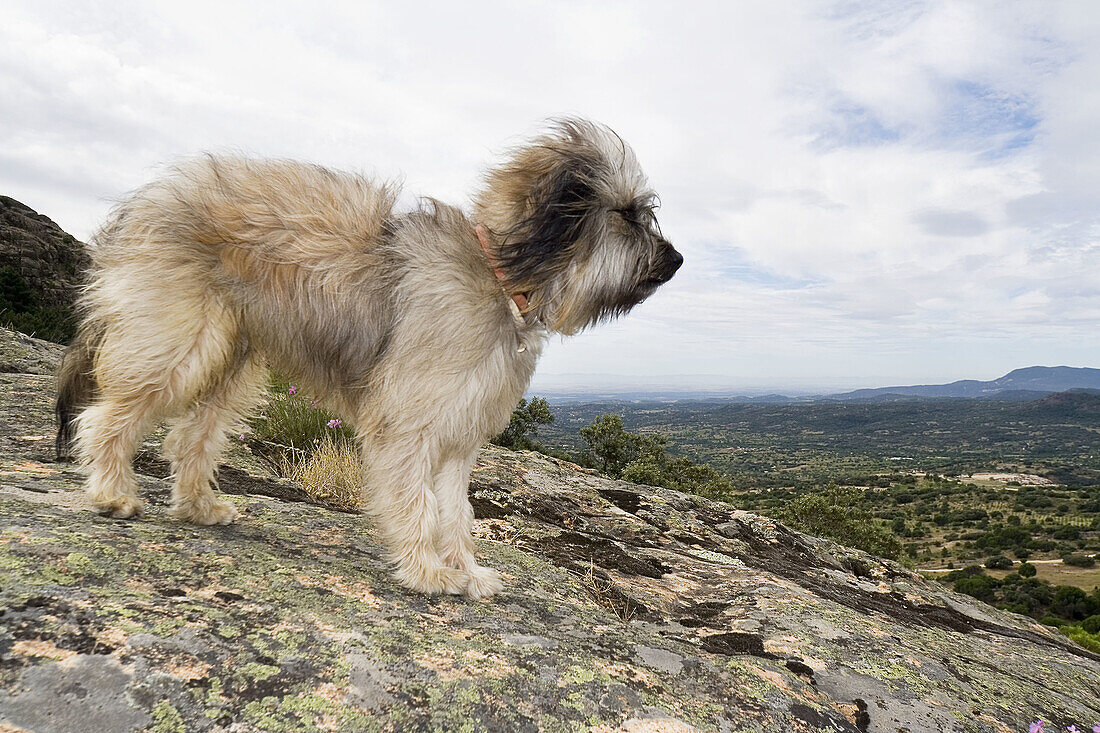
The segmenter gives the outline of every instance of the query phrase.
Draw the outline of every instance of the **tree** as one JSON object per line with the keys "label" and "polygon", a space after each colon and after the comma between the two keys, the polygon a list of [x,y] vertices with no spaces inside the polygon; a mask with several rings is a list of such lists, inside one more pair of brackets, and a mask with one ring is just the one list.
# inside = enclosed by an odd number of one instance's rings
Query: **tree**
{"label": "tree", "polygon": [[996,581],[984,575],[979,575],[957,579],[954,583],[953,588],[955,592],[966,594],[988,603],[992,602],[995,598]]}
{"label": "tree", "polygon": [[626,431],[621,416],[616,414],[605,414],[599,416],[589,425],[580,429],[580,435],[588,445],[588,453],[601,471],[616,478],[620,478],[626,465],[638,457],[641,447],[640,437]]}
{"label": "tree", "polygon": [[532,397],[529,402],[525,399],[521,399],[511,416],[509,425],[498,435],[490,440],[495,444],[515,450],[537,450],[541,446],[534,440],[537,434],[538,426],[552,423],[554,419],[547,401],[540,397]]}
{"label": "tree", "polygon": [[637,437],[638,456],[624,467],[621,478],[629,481],[668,488],[720,499],[729,497],[733,487],[728,478],[722,475],[711,466],[704,463],[697,463],[686,457],[675,457],[666,452],[667,439],[660,435],[642,436]]}
{"label": "tree", "polygon": [[1014,563],[1008,558],[1003,555],[997,555],[992,557],[991,557],[985,562],[985,566],[990,569],[1011,569]]}
{"label": "tree", "polygon": [[1055,587],[1054,594],[1049,610],[1053,614],[1071,620],[1077,620],[1087,618],[1096,610],[1095,605],[1087,595],[1085,591],[1077,587],[1064,585]]}
{"label": "tree", "polygon": [[1037,570],[1036,566],[1025,561],[1021,563],[1020,567],[1018,569],[1018,573],[1021,577],[1028,578],[1033,577],[1037,574]]}

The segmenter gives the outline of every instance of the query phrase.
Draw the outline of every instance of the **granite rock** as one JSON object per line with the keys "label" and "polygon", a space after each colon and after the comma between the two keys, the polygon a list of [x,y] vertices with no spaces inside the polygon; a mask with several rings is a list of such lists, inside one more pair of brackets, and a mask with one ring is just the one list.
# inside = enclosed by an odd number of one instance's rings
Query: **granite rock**
{"label": "granite rock", "polygon": [[240,444],[227,457],[220,484],[244,515],[229,527],[193,527],[167,517],[168,484],[153,439],[137,462],[148,509],[138,521],[111,520],[89,511],[73,466],[52,462],[52,378],[45,369],[0,374],[0,731],[635,731],[1025,731],[1032,720],[1089,728],[1100,721],[1100,658],[1043,626],[952,592],[892,562],[793,531],[770,519],[698,497],[609,479],[561,460],[489,447],[481,452],[470,486],[482,558],[505,575],[505,591],[487,603],[411,593],[393,582],[365,518],[329,507],[273,476]]}

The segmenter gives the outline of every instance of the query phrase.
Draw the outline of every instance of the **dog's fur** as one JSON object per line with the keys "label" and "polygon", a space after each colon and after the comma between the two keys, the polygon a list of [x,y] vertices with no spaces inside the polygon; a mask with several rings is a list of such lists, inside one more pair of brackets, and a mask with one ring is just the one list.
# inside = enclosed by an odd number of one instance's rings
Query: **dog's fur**
{"label": "dog's fur", "polygon": [[[123,201],[93,240],[93,270],[81,303],[83,323],[61,366],[58,403],[60,452],[74,429],[76,454],[88,473],[87,492],[97,509],[122,519],[142,511],[130,460],[143,437],[161,419],[172,423],[163,447],[174,468],[172,515],[197,524],[229,524],[238,512],[212,492],[211,482],[230,427],[255,404],[270,365],[318,395],[353,424],[362,443],[366,504],[403,584],[414,589],[487,598],[502,587],[498,573],[475,563],[467,485],[477,448],[505,424],[526,388],[548,332],[571,333],[632,308],[670,278],[683,260],[656,228],[654,197],[630,149],[608,128],[578,120],[564,120],[490,173],[469,214],[430,199],[405,215],[393,212],[398,190],[357,176],[293,162],[210,156],[187,163]],[[522,316],[510,294],[529,298]]]}

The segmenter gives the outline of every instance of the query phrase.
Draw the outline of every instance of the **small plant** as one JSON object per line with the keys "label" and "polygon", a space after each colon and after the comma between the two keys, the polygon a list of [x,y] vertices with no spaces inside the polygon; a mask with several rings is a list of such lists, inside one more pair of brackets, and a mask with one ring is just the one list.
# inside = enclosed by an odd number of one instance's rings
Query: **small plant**
{"label": "small plant", "polygon": [[[250,421],[250,426],[259,446],[258,450],[280,475],[298,482],[310,496],[342,508],[353,509],[361,504],[361,471],[354,431],[343,424],[343,420],[318,405],[318,401],[301,395],[298,386],[276,380],[273,384],[271,398],[260,414]],[[241,441],[248,437],[241,434]]]}
{"label": "small plant", "polygon": [[362,478],[360,458],[354,443],[345,439],[326,435],[321,438],[304,459],[294,462],[284,456],[286,462],[281,471],[286,476],[300,483],[305,491],[312,497],[345,509],[357,509],[362,503]]}
{"label": "small plant", "polygon": [[342,420],[325,408],[317,406],[317,402],[299,395],[297,386],[275,381],[272,398],[259,414],[249,422],[255,436],[260,440],[297,451],[310,452],[315,444],[326,435],[350,441],[354,440],[354,432],[343,424]]}

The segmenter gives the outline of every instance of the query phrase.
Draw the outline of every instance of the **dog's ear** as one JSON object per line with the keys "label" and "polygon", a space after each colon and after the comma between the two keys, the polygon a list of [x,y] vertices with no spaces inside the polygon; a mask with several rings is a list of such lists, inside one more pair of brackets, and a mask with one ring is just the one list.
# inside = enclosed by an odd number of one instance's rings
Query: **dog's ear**
{"label": "dog's ear", "polygon": [[528,194],[523,218],[500,251],[500,260],[510,278],[517,283],[534,284],[546,277],[548,267],[560,266],[563,259],[561,255],[574,246],[581,237],[589,217],[597,207],[594,179],[596,168],[594,162],[578,155],[553,150],[554,164],[547,172],[533,180]]}

